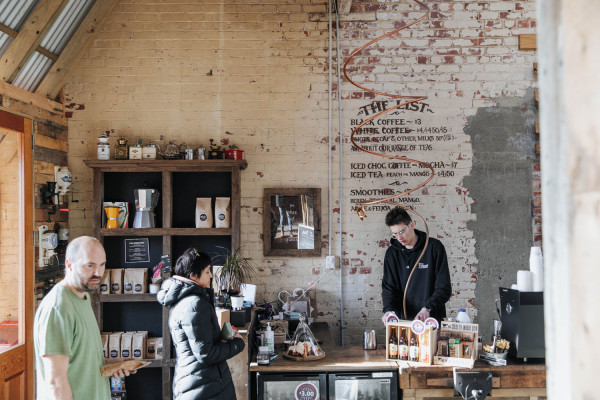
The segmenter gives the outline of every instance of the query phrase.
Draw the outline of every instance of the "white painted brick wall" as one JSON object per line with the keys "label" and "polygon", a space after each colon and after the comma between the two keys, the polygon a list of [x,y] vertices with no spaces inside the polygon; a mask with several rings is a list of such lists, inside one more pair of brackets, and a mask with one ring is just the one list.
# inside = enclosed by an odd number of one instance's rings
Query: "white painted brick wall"
{"label": "white painted brick wall", "polygon": [[[81,201],[71,207],[71,235],[91,234],[91,172],[81,161],[95,156],[96,137],[105,129],[114,129],[131,140],[165,138],[194,145],[207,144],[209,138],[236,144],[244,150],[249,165],[242,175],[242,247],[261,269],[254,282],[258,284],[258,299],[275,300],[280,289],[303,287],[324,271],[324,258],[263,258],[262,253],[262,190],[266,187],[320,187],[323,191],[322,227],[328,227],[327,192],[328,147],[327,142],[327,1],[286,0],[269,3],[254,0],[232,3],[192,3],[184,1],[128,0],[118,4],[92,46],[74,68],[65,89],[68,103],[75,104],[69,124],[70,168],[73,173],[75,197]],[[535,33],[535,2],[527,1],[446,2],[428,1],[432,18],[381,42],[378,51],[368,50],[354,61],[364,72],[351,72],[353,78],[369,87],[394,93],[424,94],[435,113],[426,115],[426,124],[446,127],[454,139],[436,144],[433,151],[409,154],[425,161],[457,162],[453,177],[437,177],[422,191],[412,194],[423,200],[415,207],[429,222],[432,235],[443,240],[450,259],[454,294],[447,308],[451,315],[460,307],[470,307],[475,291],[477,269],[472,232],[466,229],[467,221],[477,218],[470,211],[472,201],[460,182],[470,173],[472,150],[463,129],[478,107],[494,105],[496,96],[521,96],[536,83],[530,71],[536,53],[518,51],[517,33]],[[347,137],[360,107],[384,97],[367,95],[343,80],[344,144],[334,143],[334,200],[332,252],[339,255],[339,208],[343,209],[343,255],[342,280],[347,343],[359,343],[364,328],[380,327],[382,263],[389,234],[383,222],[385,212],[371,212],[366,221],[359,221],[351,210],[349,191],[356,187],[373,188],[389,185],[388,179],[364,180],[350,178],[350,163],[370,158],[352,151]],[[366,42],[394,28],[400,21],[421,16],[410,2],[354,1],[352,14],[342,16],[340,38],[343,57]],[[339,269],[317,285],[320,318],[339,328]],[[344,151],[344,200],[338,199],[339,149]],[[337,131],[337,111],[333,111],[334,135]]]}

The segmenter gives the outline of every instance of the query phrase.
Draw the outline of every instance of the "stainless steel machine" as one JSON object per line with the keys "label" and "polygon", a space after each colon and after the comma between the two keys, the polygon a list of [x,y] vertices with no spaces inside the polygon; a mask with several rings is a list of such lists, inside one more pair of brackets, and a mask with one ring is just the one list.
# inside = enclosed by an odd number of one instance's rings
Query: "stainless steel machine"
{"label": "stainless steel machine", "polygon": [[134,189],[136,212],[133,224],[133,228],[154,228],[156,227],[154,210],[158,203],[159,193],[158,189]]}

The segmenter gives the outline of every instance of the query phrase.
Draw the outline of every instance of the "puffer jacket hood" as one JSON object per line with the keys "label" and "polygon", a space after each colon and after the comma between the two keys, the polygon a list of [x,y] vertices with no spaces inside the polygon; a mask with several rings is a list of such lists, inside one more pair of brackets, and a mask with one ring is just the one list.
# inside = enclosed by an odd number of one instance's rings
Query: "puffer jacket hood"
{"label": "puffer jacket hood", "polygon": [[164,306],[171,307],[182,299],[190,295],[195,295],[203,298],[209,302],[210,304],[214,306],[214,291],[210,288],[203,288],[194,283],[192,280],[178,276],[174,276],[174,277],[167,279],[162,285],[160,290],[157,295],[157,301]]}

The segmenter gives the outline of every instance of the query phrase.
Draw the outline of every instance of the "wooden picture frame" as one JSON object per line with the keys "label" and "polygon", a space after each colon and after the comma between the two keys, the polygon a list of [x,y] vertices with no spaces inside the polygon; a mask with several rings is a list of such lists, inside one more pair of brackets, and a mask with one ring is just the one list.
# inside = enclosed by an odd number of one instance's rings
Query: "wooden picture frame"
{"label": "wooden picture frame", "polygon": [[321,257],[321,188],[265,188],[263,196],[263,247],[265,256],[304,257]]}

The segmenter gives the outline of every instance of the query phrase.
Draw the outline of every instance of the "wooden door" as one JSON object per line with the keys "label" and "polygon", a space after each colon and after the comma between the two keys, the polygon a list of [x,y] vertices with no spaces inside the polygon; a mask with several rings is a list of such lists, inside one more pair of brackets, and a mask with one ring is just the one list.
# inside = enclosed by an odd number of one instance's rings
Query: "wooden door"
{"label": "wooden door", "polygon": [[[8,137],[15,138],[16,175],[15,184],[11,187],[12,194],[7,195],[5,191],[0,192],[7,198],[16,198],[18,206],[12,211],[16,213],[18,208],[18,241],[15,273],[16,287],[16,295],[13,300],[16,305],[16,314],[18,322],[17,335],[17,344],[8,348],[0,347],[0,400],[25,399],[34,399],[33,380],[34,371],[33,336],[32,332],[34,308],[33,304],[34,282],[33,237],[33,172],[32,149],[32,120],[0,110],[0,128],[2,129],[0,143]],[[8,268],[8,264],[0,264],[0,268]],[[1,218],[6,221],[6,213]],[[16,234],[17,226],[13,226]]]}

